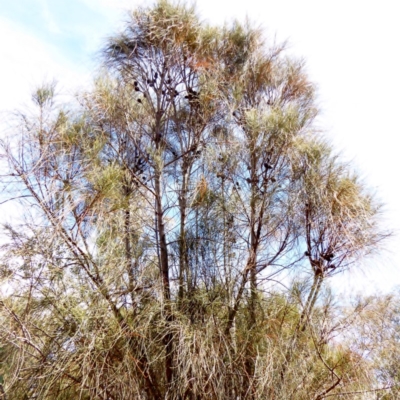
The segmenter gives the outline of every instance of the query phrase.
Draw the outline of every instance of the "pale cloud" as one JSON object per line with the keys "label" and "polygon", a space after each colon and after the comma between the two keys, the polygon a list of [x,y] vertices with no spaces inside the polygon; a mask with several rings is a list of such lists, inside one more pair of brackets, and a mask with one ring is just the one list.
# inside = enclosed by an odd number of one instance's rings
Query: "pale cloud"
{"label": "pale cloud", "polygon": [[55,20],[49,9],[48,4],[46,0],[40,0],[40,4],[42,8],[42,15],[46,23],[48,31],[54,34],[61,34],[62,31],[59,25]]}
{"label": "pale cloud", "polygon": [[0,33],[2,52],[2,58],[6,61],[1,64],[0,85],[2,92],[0,99],[0,110],[11,110],[24,104],[29,100],[31,91],[38,85],[44,81],[56,79],[60,82],[60,88],[68,89],[70,93],[87,82],[88,72],[76,65],[69,62],[58,49],[53,46],[47,44],[31,34],[31,32],[25,31],[18,25],[4,19],[0,17]]}
{"label": "pale cloud", "polygon": [[131,9],[140,5],[146,4],[147,3],[143,1],[133,0],[81,0],[90,7],[94,9],[98,9],[100,8],[107,9],[122,10]]}

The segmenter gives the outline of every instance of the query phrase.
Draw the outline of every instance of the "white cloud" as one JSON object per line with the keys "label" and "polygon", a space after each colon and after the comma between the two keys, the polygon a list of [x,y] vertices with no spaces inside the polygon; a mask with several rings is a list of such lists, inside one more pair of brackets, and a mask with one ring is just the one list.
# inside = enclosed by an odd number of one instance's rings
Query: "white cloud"
{"label": "white cloud", "polygon": [[132,7],[136,7],[139,4],[144,4],[144,2],[143,1],[133,0],[83,0],[86,4],[92,8],[96,9],[101,8],[116,9],[116,10],[127,9],[131,9]]}
{"label": "white cloud", "polygon": [[139,6],[143,6],[153,3],[152,1],[130,0],[81,0],[86,6],[102,14],[115,21],[120,21],[121,16],[123,16],[126,10],[130,10],[135,8]]}
{"label": "white cloud", "polygon": [[53,46],[46,44],[17,25],[0,17],[0,42],[2,50],[2,59],[4,60],[1,65],[0,84],[2,92],[0,98],[0,110],[11,110],[25,103],[30,97],[30,90],[32,90],[44,81],[56,79],[60,82],[61,89],[67,89],[72,93],[74,89],[86,83],[88,72],[76,65],[72,64],[65,58],[60,50]]}
{"label": "white cloud", "polygon": [[42,13],[43,17],[45,20],[47,25],[47,29],[52,33],[55,34],[59,34],[61,33],[61,29],[59,25],[56,22],[51,13],[46,0],[40,0],[40,3],[42,7]]}

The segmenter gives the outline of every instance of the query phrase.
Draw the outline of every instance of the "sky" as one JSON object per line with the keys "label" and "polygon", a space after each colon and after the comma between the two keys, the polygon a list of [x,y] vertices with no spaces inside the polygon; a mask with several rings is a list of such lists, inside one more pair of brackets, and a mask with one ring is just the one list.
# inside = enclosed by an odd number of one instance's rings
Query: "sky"
{"label": "sky", "polygon": [[[304,58],[310,78],[317,85],[318,102],[321,112],[316,124],[345,159],[350,162],[371,190],[384,203],[385,217],[383,223],[385,227],[399,233],[387,242],[383,253],[350,272],[332,279],[332,285],[346,293],[358,290],[363,292],[388,291],[400,283],[400,194],[397,165],[400,139],[399,129],[400,58],[398,40],[400,36],[397,2],[393,0],[338,0],[332,1],[310,0],[250,0],[233,2],[226,0],[197,0],[197,8],[204,21],[221,24],[236,18],[242,21],[247,17],[254,23],[264,28],[268,40],[281,42],[288,41],[288,51],[292,56]],[[99,50],[105,39],[121,30],[129,9],[152,3],[135,0],[19,0],[0,2],[0,46],[2,50],[0,68],[0,130],[7,126],[7,113],[28,104],[32,90],[43,82],[57,80],[59,92],[71,95],[90,84],[99,63]]]}

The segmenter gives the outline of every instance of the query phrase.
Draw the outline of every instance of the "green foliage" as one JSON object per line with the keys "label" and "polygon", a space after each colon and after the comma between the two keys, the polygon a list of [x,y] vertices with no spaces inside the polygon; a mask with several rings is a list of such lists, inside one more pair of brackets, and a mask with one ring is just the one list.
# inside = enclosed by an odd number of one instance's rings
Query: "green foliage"
{"label": "green foliage", "polygon": [[52,104],[53,99],[55,94],[55,86],[56,86],[55,82],[52,83],[43,85],[42,87],[38,88],[34,94],[32,95],[32,99],[35,104],[40,107],[44,107]]}
{"label": "green foliage", "polygon": [[[5,291],[0,301],[0,374],[8,399],[200,399],[319,399],[376,389],[382,382],[397,382],[395,354],[387,346],[374,360],[364,354],[362,344],[344,340],[359,327],[364,310],[356,307],[346,325],[343,316],[348,311],[336,306],[327,288],[330,277],[356,264],[387,236],[377,223],[381,209],[353,172],[334,155],[330,146],[312,130],[316,111],[314,89],[304,71],[304,62],[287,58],[284,45],[267,44],[260,31],[238,21],[220,28],[201,24],[194,7],[159,0],[154,6],[135,10],[122,33],[105,43],[103,70],[90,91],[78,95],[78,106],[57,106],[54,101],[55,85],[45,85],[32,96],[38,112],[34,118],[21,114],[21,123],[2,144],[4,160],[8,162],[8,175],[2,178],[7,198],[21,201],[24,213],[20,226],[5,226],[0,274]],[[296,282],[287,284],[287,272],[296,275]],[[369,344],[379,342],[374,335]]]}

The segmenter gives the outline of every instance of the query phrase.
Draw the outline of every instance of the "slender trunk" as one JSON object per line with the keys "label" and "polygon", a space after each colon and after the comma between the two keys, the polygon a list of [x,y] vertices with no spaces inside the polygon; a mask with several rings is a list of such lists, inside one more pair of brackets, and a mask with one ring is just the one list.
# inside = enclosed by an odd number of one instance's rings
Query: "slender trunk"
{"label": "slender trunk", "polygon": [[254,148],[251,144],[250,169],[251,172],[250,177],[251,192],[250,207],[250,251],[251,251],[249,267],[250,271],[250,291],[249,314],[249,330],[256,325],[256,314],[257,292],[257,274],[256,270],[257,252],[258,243],[256,229],[256,209],[258,184],[257,171],[257,156]]}
{"label": "slender trunk", "polygon": [[237,295],[234,301],[234,303],[233,307],[230,307],[228,312],[227,323],[225,329],[225,334],[228,335],[233,325],[243,294],[246,285],[248,281],[248,275],[249,269],[246,267],[243,273],[242,277],[242,281],[239,287]]}
{"label": "slender trunk", "polygon": [[309,319],[313,310],[321,288],[323,280],[323,275],[320,273],[315,273],[313,283],[309,294],[297,325],[291,342],[289,347],[286,353],[284,363],[282,366],[280,374],[280,387],[283,387],[284,382],[286,373],[290,363],[292,361],[296,346],[301,333],[305,331]]}
{"label": "slender trunk", "polygon": [[297,329],[297,331],[302,332],[306,329],[307,322],[311,315],[320,291],[323,280],[322,274],[315,274],[313,284],[312,286],[304,308],[301,315]]}
{"label": "slender trunk", "polygon": [[173,318],[170,307],[171,307],[170,300],[171,300],[169,276],[168,251],[165,230],[163,219],[163,215],[161,187],[161,174],[158,170],[155,175],[156,215],[157,229],[159,238],[160,256],[160,271],[162,280],[164,303],[164,307],[166,326],[167,331],[164,337],[164,343],[166,355],[166,359],[165,364],[167,385],[170,386],[173,376],[173,336],[170,330],[170,325],[173,320]]}
{"label": "slender trunk", "polygon": [[131,235],[131,217],[129,205],[129,196],[130,194],[129,189],[126,184],[124,187],[124,194],[128,203],[124,211],[124,232],[125,252],[125,256],[126,268],[128,276],[129,282],[129,288],[132,304],[134,303],[134,293],[133,291],[135,280],[134,272],[132,264],[132,258]]}
{"label": "slender trunk", "polygon": [[157,163],[162,163],[162,158],[166,144],[165,138],[163,138],[164,128],[162,121],[163,110],[161,108],[160,97],[157,95],[157,103],[155,113],[155,121],[153,135],[155,150],[160,157],[159,161],[157,161],[154,170],[154,184],[155,206],[155,227],[157,242],[157,254],[159,258],[159,266],[162,284],[164,318],[166,331],[163,338],[163,342],[165,350],[165,374],[167,386],[166,392],[170,389],[173,378],[174,350],[173,339],[173,335],[171,331],[171,325],[173,321],[173,317],[171,307],[171,296],[169,274],[168,248],[164,222],[164,211],[162,202],[163,198],[162,184],[163,172],[163,165]]}
{"label": "slender trunk", "polygon": [[[242,274],[242,280],[238,290],[237,296],[236,296],[233,307],[230,307],[228,314],[227,323],[225,330],[225,333],[228,334],[233,325],[240,303],[242,299],[245,287],[248,282],[248,278],[249,272],[254,271],[256,279],[256,264],[257,254],[261,232],[261,224],[259,224],[255,236],[255,240],[253,248],[250,249],[250,254],[247,261],[246,266]],[[256,293],[256,285],[255,287],[255,295]]]}
{"label": "slender trunk", "polygon": [[162,279],[164,299],[168,302],[170,299],[170,289],[169,276],[168,253],[164,224],[163,219],[163,211],[161,199],[161,190],[160,179],[159,175],[156,175],[155,180],[156,205],[157,227],[159,236],[160,256],[160,270]]}
{"label": "slender trunk", "polygon": [[227,304],[230,304],[232,298],[230,278],[231,271],[228,271],[227,264],[227,237],[226,232],[227,228],[226,219],[226,210],[225,187],[225,178],[221,178],[222,207],[223,219],[222,225],[223,227],[223,244],[222,242],[223,250],[222,248],[223,256],[223,271],[225,280],[226,290],[226,298]]}
{"label": "slender trunk", "polygon": [[187,251],[186,234],[185,230],[186,226],[186,213],[187,201],[186,197],[187,193],[187,170],[185,167],[182,173],[183,177],[181,191],[179,199],[180,215],[180,224],[179,247],[179,287],[178,298],[179,302],[182,302],[184,295],[184,276],[186,272],[187,286],[187,290],[190,291],[190,283],[187,258],[188,259]]}

